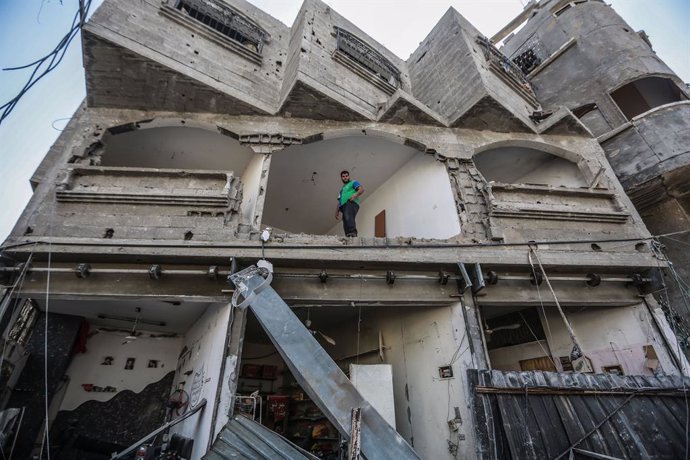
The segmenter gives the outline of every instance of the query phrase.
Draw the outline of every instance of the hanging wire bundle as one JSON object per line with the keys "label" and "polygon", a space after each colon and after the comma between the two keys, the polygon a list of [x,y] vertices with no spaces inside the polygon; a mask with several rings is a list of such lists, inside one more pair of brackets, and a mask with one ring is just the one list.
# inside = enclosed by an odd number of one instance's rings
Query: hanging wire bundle
{"label": "hanging wire bundle", "polygon": [[79,0],[79,9],[75,14],[69,31],[59,42],[53,50],[44,56],[28,64],[15,67],[3,68],[2,71],[13,71],[33,68],[28,80],[15,97],[0,106],[0,125],[8,117],[21,99],[34,85],[58,66],[64,57],[72,41],[78,34],[84,23],[90,9],[92,0]]}

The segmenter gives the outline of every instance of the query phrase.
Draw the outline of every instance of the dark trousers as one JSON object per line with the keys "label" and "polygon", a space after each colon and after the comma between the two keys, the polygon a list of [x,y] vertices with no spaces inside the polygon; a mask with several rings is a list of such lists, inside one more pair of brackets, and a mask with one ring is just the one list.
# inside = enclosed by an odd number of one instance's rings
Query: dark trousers
{"label": "dark trousers", "polygon": [[357,236],[357,232],[356,223],[355,219],[359,209],[359,205],[356,203],[348,201],[340,207],[342,213],[343,225],[344,231],[346,236]]}

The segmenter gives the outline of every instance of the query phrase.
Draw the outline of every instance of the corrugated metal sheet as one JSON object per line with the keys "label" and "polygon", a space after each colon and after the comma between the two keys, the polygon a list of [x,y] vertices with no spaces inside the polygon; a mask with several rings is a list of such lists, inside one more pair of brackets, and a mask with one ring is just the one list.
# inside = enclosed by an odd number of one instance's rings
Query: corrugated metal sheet
{"label": "corrugated metal sheet", "polygon": [[469,370],[468,374],[474,401],[474,410],[479,459],[543,459],[568,458],[572,450],[573,458],[593,458],[591,453],[624,459],[671,459],[686,458],[687,438],[688,397],[690,397],[690,379],[673,376],[619,376],[608,374],[557,373],[551,372],[510,372]]}
{"label": "corrugated metal sheet", "polygon": [[317,458],[296,446],[292,443],[278,434],[264,426],[248,418],[241,416],[234,416],[221,431],[214,442],[210,450],[202,459],[207,460],[249,459],[256,460],[282,459],[289,460],[317,460]]}

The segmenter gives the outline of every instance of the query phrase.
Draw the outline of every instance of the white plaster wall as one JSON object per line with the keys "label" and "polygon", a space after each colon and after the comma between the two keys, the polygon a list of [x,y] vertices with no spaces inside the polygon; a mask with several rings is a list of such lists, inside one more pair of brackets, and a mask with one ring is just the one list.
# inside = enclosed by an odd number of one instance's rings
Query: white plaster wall
{"label": "white plaster wall", "polygon": [[249,161],[247,166],[241,176],[241,181],[243,185],[243,197],[241,207],[241,222],[251,224],[255,213],[256,203],[258,198],[262,192],[260,186],[261,175],[265,157],[259,154],[254,154]]}
{"label": "white plaster wall", "polygon": [[[111,386],[116,388],[118,392],[125,390],[140,392],[149,384],[159,381],[168,373],[175,370],[175,366],[182,344],[182,338],[148,338],[149,333],[142,331],[142,336],[125,344],[126,333],[101,331],[89,338],[86,345],[87,352],[75,355],[66,373],[70,378],[60,410],[73,410],[87,400],[107,401],[118,393],[88,392],[83,389],[82,384],[92,384],[102,387]],[[129,370],[124,369],[127,358],[136,358],[134,368]],[[148,360],[159,360],[159,368],[147,368]],[[101,365],[106,356],[114,357],[113,364],[109,366]]]}
{"label": "white plaster wall", "polygon": [[[653,345],[665,374],[677,372],[664,343],[656,330],[646,306],[640,304],[632,307],[587,308],[576,312],[566,310],[566,315],[570,321],[587,357],[591,359],[595,372],[602,372],[602,366],[621,365],[626,375],[649,375],[653,372],[645,366],[644,345]],[[543,326],[549,340],[548,326],[552,337],[549,341],[552,351],[558,363],[558,357],[569,355],[573,347],[564,324],[556,308],[546,308],[546,321],[542,320]]]}
{"label": "white plaster wall", "polygon": [[[225,345],[229,324],[231,308],[230,304],[212,304],[190,329],[185,336],[184,342],[181,348],[187,347],[187,352],[178,359],[174,386],[176,389],[181,381],[185,383],[181,386],[190,394],[190,406],[205,398],[208,403],[202,411],[173,427],[171,431],[195,440],[191,459],[200,459],[207,450],[212,432],[212,421],[222,366]],[[184,374],[191,371],[189,375]]]}
{"label": "white plaster wall", "polygon": [[[390,348],[385,350],[383,363],[392,365],[396,429],[414,448],[421,458],[439,460],[456,458],[449,454],[447,441],[457,442],[457,433],[450,433],[447,420],[454,417],[454,407],[459,407],[463,422],[458,431],[467,438],[459,443],[459,452],[457,458],[471,458],[475,457],[473,432],[469,405],[466,369],[474,367],[465,330],[461,303],[445,307],[396,307],[362,308],[361,333],[358,341],[357,319],[324,331],[337,340],[337,347],[327,347],[327,351],[335,358],[354,355],[359,347],[360,353],[378,348],[378,330],[382,333],[384,345]],[[452,365],[454,378],[445,380],[438,379],[438,367],[450,364],[457,350],[457,359]],[[377,353],[368,353],[360,358],[358,364],[382,364]],[[338,364],[345,365],[349,364],[341,360]]]}
{"label": "white plaster wall", "polygon": [[523,360],[541,357],[548,356],[548,343],[544,340],[538,341],[495,349],[488,352],[491,366],[492,369],[507,371],[521,371],[519,362]]}
{"label": "white plaster wall", "polygon": [[[363,183],[365,192],[357,218],[357,225],[359,236],[374,237],[375,216],[385,209],[386,213],[386,228],[388,237],[408,237],[445,239],[460,234],[460,224],[447,172],[444,166],[427,155],[415,155],[376,190],[367,189],[367,184]],[[342,223],[338,222],[327,234],[343,235]]]}
{"label": "white plaster wall", "polygon": [[395,405],[393,393],[393,387],[392,366],[388,364],[372,364],[360,365],[350,364],[350,378],[354,386],[360,393],[395,430],[396,425],[395,420]]}

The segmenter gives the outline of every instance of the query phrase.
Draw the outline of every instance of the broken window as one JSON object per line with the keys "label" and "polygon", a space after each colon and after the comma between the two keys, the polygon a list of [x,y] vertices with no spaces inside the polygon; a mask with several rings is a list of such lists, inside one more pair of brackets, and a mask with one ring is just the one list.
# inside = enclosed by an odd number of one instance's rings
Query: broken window
{"label": "broken window", "polygon": [[542,59],[537,55],[534,49],[530,48],[525,51],[517,56],[518,57],[512,59],[514,63],[518,65],[524,74],[528,74],[542,63]]}
{"label": "broken window", "polygon": [[241,44],[253,51],[260,54],[267,34],[264,30],[242,15],[232,9],[224,3],[205,0],[175,0],[174,8],[208,27]]}
{"label": "broken window", "polygon": [[523,184],[560,186],[576,188],[588,186],[577,164],[549,153],[534,149],[522,147],[502,147],[478,153],[474,158],[474,163],[486,180],[506,184]]}
{"label": "broken window", "polygon": [[629,120],[647,111],[665,104],[687,100],[687,98],[678,86],[671,79],[663,77],[645,77],[629,83],[611,92],[611,96],[625,116]]}
{"label": "broken window", "polygon": [[338,27],[335,27],[336,35],[336,50],[341,52],[354,61],[364,67],[375,76],[392,86],[396,88],[400,86],[400,71],[387,59],[380,53],[362,40],[351,33]]}
{"label": "broken window", "polygon": [[539,66],[548,58],[548,54],[540,40],[536,36],[532,36],[515,51],[512,54],[512,62],[518,66],[525,75],[527,75]]}

